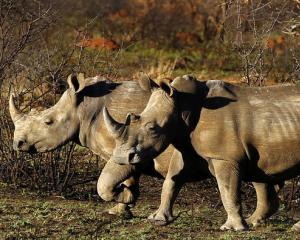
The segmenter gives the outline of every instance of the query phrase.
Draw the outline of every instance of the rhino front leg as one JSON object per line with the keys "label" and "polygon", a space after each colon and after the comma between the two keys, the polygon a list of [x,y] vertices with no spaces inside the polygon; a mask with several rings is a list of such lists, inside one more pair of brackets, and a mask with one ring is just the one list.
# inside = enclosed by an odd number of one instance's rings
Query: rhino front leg
{"label": "rhino front leg", "polygon": [[138,195],[138,184],[139,176],[140,175],[136,174],[135,167],[131,165],[121,165],[117,164],[110,160],[109,160],[103,169],[97,183],[97,190],[99,195],[103,200],[107,201],[111,201],[113,200],[120,203],[107,211],[109,214],[120,215],[124,215],[128,217],[132,215],[130,211],[129,205],[134,203]]}
{"label": "rhino front leg", "polygon": [[239,167],[233,164],[228,161],[220,160],[212,160],[213,165],[215,174],[220,192],[222,201],[225,209],[227,213],[227,221],[221,226],[220,230],[230,230],[232,229],[237,231],[246,230],[248,229],[247,223],[245,221],[242,217],[242,211],[240,197],[240,178],[239,173],[240,175]]}
{"label": "rhino front leg", "polygon": [[278,210],[279,206],[279,199],[277,195],[277,192],[274,185],[267,184],[265,183],[256,183],[254,182],[252,183],[255,189],[257,197],[257,204],[255,212],[248,218],[246,220],[248,224],[252,224],[254,227],[258,226],[265,221],[265,219],[269,217],[275,213]]}
{"label": "rhino front leg", "polygon": [[173,205],[178,194],[181,188],[182,184],[176,183],[176,182],[172,180],[172,178],[167,177],[164,182],[163,185],[161,197],[161,203],[158,210],[151,214],[147,219],[151,221],[158,225],[162,226],[167,224],[173,221],[174,220],[173,213]]}
{"label": "rhino front leg", "polygon": [[[156,211],[148,217],[148,219],[158,225],[166,225],[174,220],[173,213],[173,205],[182,185],[182,181],[180,181],[180,175],[184,166],[184,163],[180,151],[174,150],[167,175],[163,184],[161,198],[161,202],[159,207],[157,211]],[[173,180],[176,178],[176,181]]]}

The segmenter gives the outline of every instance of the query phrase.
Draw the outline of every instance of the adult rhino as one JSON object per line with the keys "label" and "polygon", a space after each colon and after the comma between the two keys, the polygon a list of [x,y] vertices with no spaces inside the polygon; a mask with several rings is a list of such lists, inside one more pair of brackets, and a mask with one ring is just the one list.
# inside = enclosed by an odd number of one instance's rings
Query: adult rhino
{"label": "adult rhino", "polygon": [[[157,84],[150,79],[144,79],[142,85],[153,92],[146,107],[140,115],[130,114],[120,134],[121,124],[115,124],[107,109],[103,110],[105,123],[112,134],[119,134],[111,159],[120,164],[138,165],[158,155],[171,143],[181,152],[183,157],[171,162],[168,173],[163,185],[161,207],[152,215],[152,219],[160,218],[166,213],[170,212],[171,205],[175,198],[184,179],[185,167],[190,164],[189,154],[195,152],[199,157],[204,158],[212,175],[216,177],[222,201],[228,216],[226,223],[220,228],[224,230],[230,229],[239,230],[244,230],[248,227],[242,215],[239,190],[241,181],[251,181],[262,187],[267,186],[263,183],[276,184],[299,175],[300,171],[300,86],[280,86],[257,88],[249,88],[232,85],[219,80],[197,81],[191,77],[187,76],[180,78],[176,78],[171,84],[163,82]],[[299,222],[292,227],[299,232]]]}
{"label": "adult rhino", "polygon": [[[113,116],[119,121],[125,119],[128,111],[137,112],[141,112],[148,102],[151,92],[142,90],[137,82],[129,81],[124,81],[121,83],[114,83],[98,77],[90,78],[86,78],[81,74],[71,74],[67,80],[69,87],[62,95],[59,101],[52,107],[43,111],[31,111],[26,114],[21,113],[16,107],[14,103],[13,96],[10,97],[9,106],[10,114],[15,126],[13,146],[15,150],[31,152],[44,152],[53,150],[71,141],[88,148],[96,154],[107,160],[108,160],[115,146],[115,140],[110,134],[105,126],[102,111],[104,105],[109,107]],[[116,214],[128,211],[127,205],[134,202],[137,196],[138,180],[139,175],[143,173],[165,177],[167,175],[171,154],[176,159],[181,157],[179,153],[175,152],[173,153],[174,149],[171,145],[166,151],[153,160],[149,161],[143,167],[129,166],[116,164],[112,160],[108,161],[104,168],[98,181],[97,188],[99,194],[105,201],[115,200],[120,203],[116,206],[108,211],[112,214]],[[251,222],[254,224],[267,217],[277,210],[278,201],[273,186],[269,186],[267,190],[264,186],[255,185],[258,198],[257,208],[251,218]],[[204,170],[202,174],[198,174],[203,168],[201,160],[196,162],[192,169],[198,171],[190,172],[190,181],[199,180],[205,177],[208,171]],[[122,129],[116,129],[117,132]]]}

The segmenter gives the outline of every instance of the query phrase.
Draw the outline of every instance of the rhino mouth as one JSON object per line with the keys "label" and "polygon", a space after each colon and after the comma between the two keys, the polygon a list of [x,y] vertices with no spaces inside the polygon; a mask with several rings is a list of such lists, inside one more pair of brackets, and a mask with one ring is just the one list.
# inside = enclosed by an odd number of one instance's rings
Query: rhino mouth
{"label": "rhino mouth", "polygon": [[43,153],[51,151],[56,149],[56,148],[60,146],[56,146],[56,147],[45,145],[45,144],[43,140],[41,140],[36,142],[29,148],[32,148],[32,151],[35,153]]}
{"label": "rhino mouth", "polygon": [[27,152],[32,155],[38,153],[38,152],[35,146],[33,145],[31,146],[30,146]]}
{"label": "rhino mouth", "polygon": [[128,165],[126,164],[135,165],[142,164],[143,162],[147,162],[147,161],[152,159],[158,154],[155,154],[155,151],[147,151],[145,152],[131,152],[126,156],[121,155],[121,156],[114,155],[110,158],[115,162],[118,164],[123,165]]}

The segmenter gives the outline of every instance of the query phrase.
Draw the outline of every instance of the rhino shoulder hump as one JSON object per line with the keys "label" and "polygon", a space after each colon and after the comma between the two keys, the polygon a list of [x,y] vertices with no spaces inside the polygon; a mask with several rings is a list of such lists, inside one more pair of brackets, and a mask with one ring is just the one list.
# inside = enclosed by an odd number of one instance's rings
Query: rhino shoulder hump
{"label": "rhino shoulder hump", "polygon": [[222,80],[209,80],[207,81],[206,82],[206,86],[210,89],[220,88],[224,88],[224,86],[226,83]]}
{"label": "rhino shoulder hump", "polygon": [[205,82],[208,89],[209,89],[208,96],[224,96],[232,98],[232,97],[236,98],[239,87],[223,81],[221,80],[209,80]]}

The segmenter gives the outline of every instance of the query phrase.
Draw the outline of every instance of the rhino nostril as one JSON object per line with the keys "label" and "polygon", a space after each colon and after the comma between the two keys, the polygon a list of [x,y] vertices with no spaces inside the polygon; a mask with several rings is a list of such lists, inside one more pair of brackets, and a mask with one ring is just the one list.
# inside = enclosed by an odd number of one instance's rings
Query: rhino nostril
{"label": "rhino nostril", "polygon": [[22,147],[25,142],[26,141],[20,140],[19,140],[17,144],[18,149],[19,148]]}
{"label": "rhino nostril", "polygon": [[136,153],[132,152],[130,153],[129,153],[128,157],[128,161],[131,162],[133,160]]}

